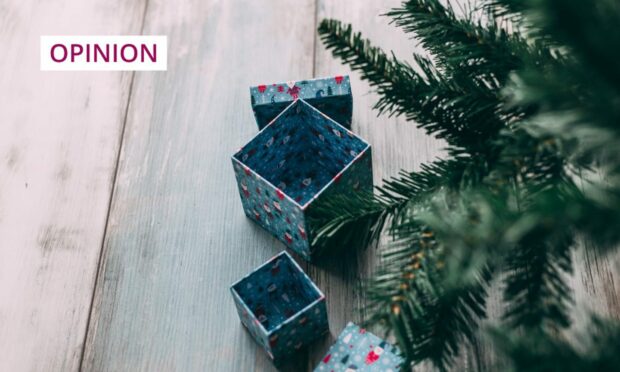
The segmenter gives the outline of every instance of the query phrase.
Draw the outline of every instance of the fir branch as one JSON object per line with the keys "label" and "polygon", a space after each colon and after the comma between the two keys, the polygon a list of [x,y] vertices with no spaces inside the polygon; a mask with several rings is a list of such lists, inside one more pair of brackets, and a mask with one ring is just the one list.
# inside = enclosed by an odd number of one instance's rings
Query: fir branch
{"label": "fir branch", "polygon": [[555,330],[567,327],[570,323],[568,314],[569,306],[572,302],[569,287],[566,282],[567,277],[572,271],[571,253],[572,239],[570,235],[560,236],[556,242],[552,241],[543,234],[531,234],[524,242],[515,246],[507,260],[508,275],[505,281],[506,285],[504,297],[508,306],[503,318],[513,327],[524,326],[530,329],[543,328]]}
{"label": "fir branch", "polygon": [[[410,0],[404,2],[401,6],[388,12],[387,16],[392,17],[394,23],[408,33],[414,33],[424,49],[430,52],[442,69],[452,74],[463,74],[483,80],[492,90],[497,90],[503,87],[507,79],[509,73],[520,67],[521,61],[517,51],[530,49],[528,45],[518,34],[510,33],[491,22],[483,24],[481,19],[474,21],[474,14],[466,14],[463,19],[458,18],[450,7],[446,7],[438,0]],[[485,15],[481,15],[477,18],[486,19]]]}
{"label": "fir branch", "polygon": [[559,338],[554,334],[540,330],[532,330],[526,334],[503,329],[492,329],[491,334],[499,347],[512,363],[511,370],[516,372],[523,371],[534,371],[538,372],[557,371],[573,372],[590,371],[615,371],[620,363],[620,355],[617,348],[620,343],[620,325],[617,321],[607,320],[597,317],[592,317],[591,324],[587,329],[591,330],[590,334],[574,338],[580,340],[580,347],[576,349],[573,343]]}
{"label": "fir branch", "polygon": [[381,113],[404,115],[431,134],[444,139],[451,145],[450,151],[452,155],[462,153],[461,148],[473,156],[483,153],[488,154],[490,147],[486,140],[494,137],[505,124],[497,115],[497,109],[500,102],[499,93],[463,74],[446,79],[436,70],[431,61],[418,55],[414,56],[416,70],[392,56],[388,57],[381,49],[374,47],[358,33],[353,33],[351,26],[342,24],[334,20],[323,20],[319,27],[319,33],[326,47],[332,49],[334,56],[341,58],[343,62],[349,64],[353,70],[360,71],[362,78],[369,81],[370,85],[375,87],[381,97],[375,107]]}
{"label": "fir branch", "polygon": [[384,187],[377,187],[377,195],[357,193],[337,196],[324,200],[318,200],[308,211],[310,225],[316,227],[310,232],[312,246],[317,248],[317,255],[344,247],[362,248],[376,242],[384,229],[386,222],[398,216],[409,205],[423,200],[441,188],[456,189],[463,183],[473,182],[474,177],[481,177],[476,172],[471,158],[462,156],[449,160],[438,160],[433,163],[423,165],[421,170],[417,172],[401,172],[400,177],[396,177],[386,181]]}
{"label": "fir branch", "polygon": [[[601,0],[594,2],[588,2],[573,0],[542,0],[535,3],[539,26],[545,35],[550,35],[563,44],[571,48],[571,52],[586,65],[591,69],[593,76],[597,76],[597,81],[604,82],[618,94],[620,90],[620,72],[617,67],[617,63],[620,53],[616,48],[609,45],[620,45],[620,35],[617,31],[618,24],[620,24],[620,4],[614,0]],[[531,1],[526,1],[530,7],[535,4]]]}
{"label": "fir branch", "polygon": [[491,190],[485,192],[479,188],[458,193],[457,203],[438,204],[426,214],[418,214],[417,219],[423,221],[436,235],[442,246],[450,247],[445,252],[447,285],[466,284],[474,282],[472,274],[484,267],[500,267],[507,272],[504,297],[508,306],[503,319],[513,327],[545,328],[558,329],[569,325],[568,311],[571,303],[571,290],[566,283],[567,275],[572,272],[571,252],[574,232],[569,229],[571,217],[561,215],[563,209],[548,208],[561,203],[574,194],[574,184],[553,178],[531,181],[537,177],[531,175],[529,187],[504,188],[502,194]]}
{"label": "fir branch", "polygon": [[[620,56],[618,49],[610,46],[620,43],[620,39],[614,31],[620,21],[620,8],[616,2],[608,0],[597,2],[543,0],[535,2],[524,0],[519,4],[536,22],[531,27],[531,36],[535,41],[550,45],[556,56],[555,63],[540,64],[523,53],[524,67],[515,78],[511,90],[516,92],[516,103],[544,102],[544,108],[539,115],[525,124],[532,135],[553,137],[560,141],[564,150],[563,155],[581,166],[591,166],[601,161],[615,173],[620,167],[620,128],[617,124],[620,120],[620,75],[615,67],[616,62]],[[502,0],[503,3],[512,3],[508,0]],[[601,39],[600,35],[611,35]]]}
{"label": "fir branch", "polygon": [[527,7],[524,0],[483,0],[483,7],[487,13],[494,19],[503,20],[507,20],[511,22],[511,26],[518,29],[522,24],[525,21],[523,13],[527,10]]}
{"label": "fir branch", "polygon": [[572,272],[571,251],[574,232],[566,228],[570,217],[564,217],[548,206],[560,203],[573,196],[576,191],[573,184],[561,178],[561,170],[556,170],[558,176],[554,177],[549,168],[543,168],[547,177],[537,176],[535,172],[528,171],[516,179],[513,188],[502,188],[499,194],[495,188],[485,191],[479,187],[470,191],[462,190],[454,202],[434,203],[435,207],[425,214],[418,214],[417,219],[423,221],[436,235],[441,244],[449,248],[446,252],[446,283],[472,283],[472,274],[486,266],[501,267],[507,273],[504,297],[508,305],[504,318],[512,326],[563,328],[569,324],[568,312],[571,301],[571,291],[566,283],[567,275]]}
{"label": "fir branch", "polygon": [[379,199],[371,193],[354,193],[346,195],[336,195],[330,198],[317,200],[307,211],[311,228],[310,235],[311,246],[315,249],[315,256],[338,255],[343,248],[352,249],[359,249],[377,242],[387,220],[405,204],[407,200],[393,199]]}
{"label": "fir branch", "polygon": [[[407,365],[430,359],[439,370],[446,370],[451,364],[454,356],[458,354],[461,343],[472,340],[478,327],[478,320],[485,317],[486,290],[491,271],[483,270],[479,275],[478,280],[466,285],[446,287],[443,276],[446,272],[435,241],[429,231],[420,225],[417,242],[410,242],[407,249],[395,249],[395,245],[383,255],[384,263],[369,285],[367,291],[370,301],[368,306],[372,315],[369,322],[382,324],[388,332],[393,333],[406,359]],[[408,256],[401,255],[405,253],[418,252]]]}
{"label": "fir branch", "polygon": [[[435,136],[448,140],[450,159],[385,183],[375,195],[331,201],[316,215],[318,238],[358,237],[356,244],[377,239],[388,225],[391,241],[381,252],[381,267],[368,285],[370,321],[379,322],[393,332],[409,363],[429,359],[440,369],[448,368],[462,342],[473,338],[484,312],[486,284],[493,274],[507,273],[505,295],[508,307],[503,320],[512,327],[540,336],[541,344],[529,338],[508,353],[519,369],[565,357],[581,366],[602,366],[556,342],[553,331],[569,326],[568,310],[572,296],[564,277],[572,271],[571,250],[576,231],[608,247],[619,241],[620,201],[620,126],[620,88],[617,70],[608,70],[618,51],[592,36],[612,32],[620,15],[615,2],[603,0],[600,5],[574,0],[487,0],[487,23],[468,17],[460,19],[439,0],[410,0],[389,14],[398,26],[416,34],[431,57],[414,56],[414,67],[389,56],[337,21],[322,21],[319,32],[326,46],[376,88],[381,97],[375,108],[381,113],[404,116]],[[598,163],[606,165],[606,182],[592,181],[581,190],[575,185],[576,170]],[[502,16],[522,23],[532,13],[537,17],[527,20],[527,40],[519,26],[509,32]],[[528,348],[532,345],[552,346],[540,355]],[[574,23],[591,31],[577,36]],[[567,17],[560,17],[552,9],[565,9]],[[604,345],[597,345],[592,353],[605,352]],[[611,337],[607,339],[617,344],[620,339]],[[606,353],[601,360],[611,360]]]}
{"label": "fir branch", "polygon": [[[454,206],[441,203],[447,207],[440,212],[430,200],[451,200],[453,191],[446,189],[436,190],[441,197],[428,195],[425,199],[408,205],[400,219],[394,223],[392,234],[394,239],[381,252],[381,264],[379,270],[368,284],[367,291],[372,322],[378,322],[394,334],[409,363],[417,363],[427,358],[442,371],[449,367],[463,342],[471,342],[476,336],[480,319],[485,318],[486,290],[495,265],[487,251],[476,250],[475,242],[447,238],[443,233],[456,231],[449,219]],[[467,214],[455,213],[451,215],[464,216],[460,222],[476,228]],[[490,217],[488,223],[494,223]]]}

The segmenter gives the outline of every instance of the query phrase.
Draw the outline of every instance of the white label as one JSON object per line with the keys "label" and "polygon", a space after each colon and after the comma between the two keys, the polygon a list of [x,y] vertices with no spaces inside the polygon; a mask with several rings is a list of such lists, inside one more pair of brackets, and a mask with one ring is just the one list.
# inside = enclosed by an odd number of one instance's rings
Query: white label
{"label": "white label", "polygon": [[167,36],[156,36],[128,35],[126,36],[41,36],[40,45],[40,66],[42,71],[167,71]]}

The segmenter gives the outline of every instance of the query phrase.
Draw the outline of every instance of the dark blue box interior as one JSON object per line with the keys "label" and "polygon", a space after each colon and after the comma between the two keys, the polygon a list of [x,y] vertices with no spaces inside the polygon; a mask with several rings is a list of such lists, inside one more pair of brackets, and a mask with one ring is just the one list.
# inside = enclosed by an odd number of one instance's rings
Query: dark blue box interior
{"label": "dark blue box interior", "polygon": [[361,152],[369,145],[353,135],[343,127],[325,116],[303,100],[297,100],[241,150],[234,157],[239,160],[300,204],[304,205],[318,193]]}
{"label": "dark blue box interior", "polygon": [[271,261],[262,266],[250,275],[234,285],[233,289],[268,332],[320,298],[321,294],[293,262],[290,256],[281,254],[277,256]]}

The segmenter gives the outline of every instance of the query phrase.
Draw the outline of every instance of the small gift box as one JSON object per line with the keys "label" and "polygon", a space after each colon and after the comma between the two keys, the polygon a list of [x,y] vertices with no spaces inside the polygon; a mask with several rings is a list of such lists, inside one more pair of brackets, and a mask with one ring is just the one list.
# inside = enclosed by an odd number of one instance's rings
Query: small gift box
{"label": "small gift box", "polygon": [[352,323],[348,323],[335,342],[313,372],[371,372],[394,372],[399,370],[403,360],[399,355],[398,349],[380,338],[362,328]]}
{"label": "small gift box", "polygon": [[310,104],[346,128],[351,128],[352,108],[352,97],[349,76],[336,76],[334,77],[255,86],[250,88],[252,108],[254,112],[259,129],[263,128],[277,116],[292,102],[298,99],[303,99]]}
{"label": "small gift box", "polygon": [[277,363],[328,331],[328,325],[325,296],[303,271],[287,252],[282,252],[265,263],[248,275],[231,286],[231,290],[237,310],[243,324],[249,331],[257,342],[264,348],[272,360]]}
{"label": "small gift box", "polygon": [[233,165],[245,214],[307,260],[311,260],[316,252],[311,246],[313,227],[307,217],[316,203],[333,196],[362,190],[372,191],[372,169],[370,145],[304,101],[300,98],[291,104],[284,111],[232,157]]}

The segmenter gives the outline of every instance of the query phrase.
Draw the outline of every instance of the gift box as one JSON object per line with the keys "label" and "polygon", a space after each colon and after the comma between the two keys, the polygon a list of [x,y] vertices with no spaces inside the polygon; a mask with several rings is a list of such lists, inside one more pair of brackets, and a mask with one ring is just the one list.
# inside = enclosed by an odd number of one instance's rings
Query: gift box
{"label": "gift box", "polygon": [[308,217],[314,205],[331,197],[352,192],[372,190],[372,174],[371,149],[369,144],[316,109],[302,99],[298,99],[288,106],[284,111],[232,157],[233,165],[244,210],[247,216],[271,233],[307,260],[315,259],[315,250],[311,244],[314,227]]}
{"label": "gift box", "polygon": [[334,77],[254,86],[250,88],[252,106],[259,129],[263,128],[282,112],[289,104],[298,99],[303,99],[310,104],[340,124],[349,129],[351,128],[352,108],[352,97],[349,76],[336,76]]}
{"label": "gift box", "polygon": [[352,323],[348,324],[338,337],[336,341],[330,348],[319,364],[314,370],[316,372],[377,372],[381,371],[386,372],[394,372],[399,370],[403,360],[399,355],[398,349],[375,335]]}
{"label": "gift box", "polygon": [[320,290],[301,269],[288,253],[282,252],[265,263],[248,275],[232,285],[231,290],[237,310],[243,324],[249,331],[253,337],[266,351],[271,359],[277,364],[285,359],[293,353],[322,335],[328,332],[328,323],[325,297]]}

